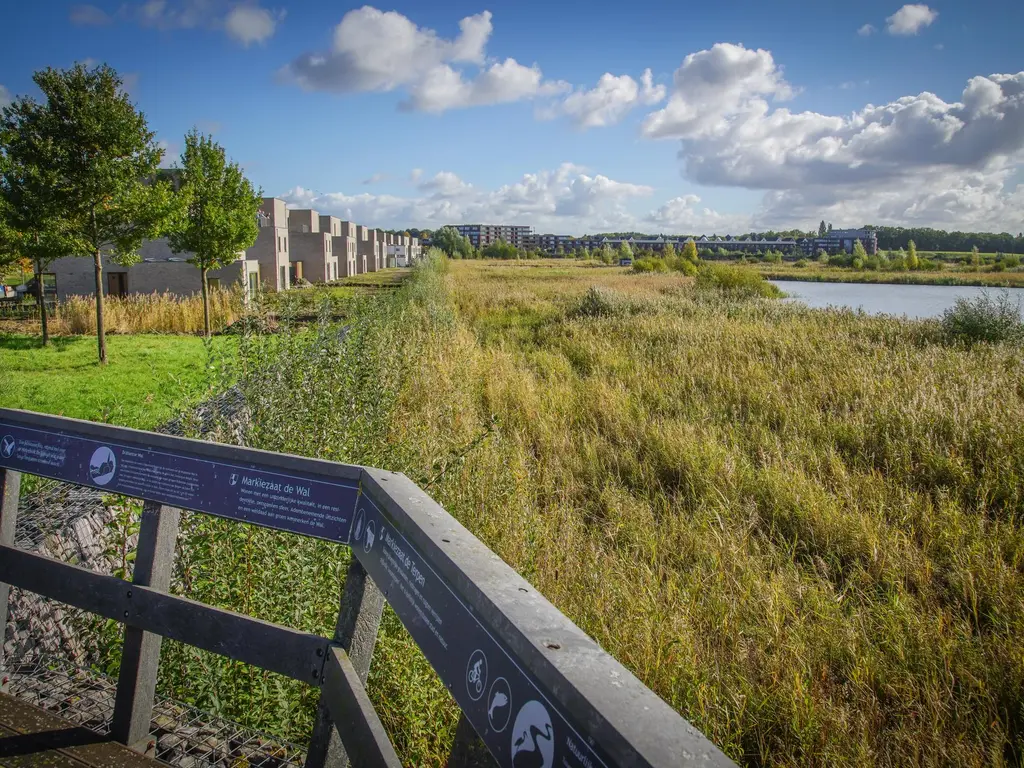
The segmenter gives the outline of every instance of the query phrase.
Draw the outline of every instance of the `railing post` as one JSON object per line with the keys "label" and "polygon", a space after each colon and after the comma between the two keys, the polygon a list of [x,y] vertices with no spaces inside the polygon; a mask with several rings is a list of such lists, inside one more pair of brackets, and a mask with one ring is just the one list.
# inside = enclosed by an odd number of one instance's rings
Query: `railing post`
{"label": "railing post", "polygon": [[[123,650],[111,729],[112,738],[139,751],[148,752],[152,746],[149,739],[162,636],[125,625]],[[164,591],[169,589],[173,566],[181,510],[147,501],[143,507],[133,579],[133,583]]]}
{"label": "railing post", "polygon": [[[14,546],[20,491],[21,472],[0,468],[0,546]],[[9,684],[9,675],[4,666],[4,641],[8,616],[8,601],[10,590],[10,584],[0,582],[0,691],[6,692]]]}
{"label": "railing post", "polygon": [[[385,601],[384,596],[374,583],[360,563],[353,556],[347,572],[341,598],[334,639],[347,654],[361,682],[365,687]],[[308,751],[305,768],[344,768],[350,763],[336,730],[333,726],[326,701],[321,697],[313,732]]]}

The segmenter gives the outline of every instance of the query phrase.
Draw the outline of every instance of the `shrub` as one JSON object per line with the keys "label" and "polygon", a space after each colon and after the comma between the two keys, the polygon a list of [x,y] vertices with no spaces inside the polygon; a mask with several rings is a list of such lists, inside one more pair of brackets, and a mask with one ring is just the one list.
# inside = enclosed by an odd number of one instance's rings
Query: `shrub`
{"label": "shrub", "polygon": [[1024,342],[1024,321],[1022,321],[1020,304],[1014,302],[1007,291],[1003,291],[993,297],[987,291],[974,299],[962,298],[957,299],[955,306],[944,313],[942,320],[943,329],[950,338],[974,342]]}
{"label": "shrub", "polygon": [[633,271],[636,273],[646,273],[665,272],[669,270],[664,259],[653,257],[641,257],[633,260]]}
{"label": "shrub", "polygon": [[774,298],[779,297],[783,294],[776,286],[769,282],[758,272],[751,269],[736,266],[720,264],[705,264],[698,269],[696,277],[696,287],[701,290],[716,290],[736,297],[761,297]]}
{"label": "shrub", "polygon": [[1019,256],[1014,254],[1005,255],[1002,261],[1003,265],[1008,269],[1013,269],[1019,267],[1021,263],[1021,260]]}
{"label": "shrub", "polygon": [[[611,291],[594,286],[588,289],[574,309],[568,314],[573,317],[612,317],[619,316],[625,313],[625,304],[621,298]],[[638,263],[634,262],[634,269]]]}
{"label": "shrub", "polygon": [[807,258],[799,258],[794,264],[795,267],[800,268],[805,268],[809,266],[809,262]]}

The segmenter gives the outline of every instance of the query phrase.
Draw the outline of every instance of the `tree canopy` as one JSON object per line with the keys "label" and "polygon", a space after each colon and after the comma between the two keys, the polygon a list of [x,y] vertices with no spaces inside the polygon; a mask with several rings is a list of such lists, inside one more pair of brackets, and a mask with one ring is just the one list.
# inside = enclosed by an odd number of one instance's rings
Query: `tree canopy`
{"label": "tree canopy", "polygon": [[106,64],[89,69],[81,63],[65,70],[50,68],[36,72],[33,79],[44,97],[43,103],[23,95],[2,113],[3,153],[25,174],[16,182],[24,194],[43,207],[39,215],[50,221],[62,221],[61,240],[69,255],[94,257],[99,361],[106,362],[103,314],[102,256],[107,255],[119,264],[132,264],[143,240],[160,236],[174,204],[170,185],[155,177],[163,154],[147,124],[145,116],[135,108],[122,87],[122,79]]}
{"label": "tree canopy", "polygon": [[463,236],[452,226],[445,226],[433,232],[431,239],[432,245],[439,248],[452,258],[471,258],[474,250],[468,239]]}
{"label": "tree canopy", "polygon": [[256,217],[261,201],[261,194],[255,190],[238,165],[227,160],[224,149],[217,142],[193,129],[185,138],[185,148],[181,156],[180,185],[178,192],[180,213],[167,238],[173,252],[190,252],[189,262],[199,268],[201,273],[205,333],[210,336],[208,284],[208,270],[221,268],[237,260],[239,252],[251,248],[259,233]]}

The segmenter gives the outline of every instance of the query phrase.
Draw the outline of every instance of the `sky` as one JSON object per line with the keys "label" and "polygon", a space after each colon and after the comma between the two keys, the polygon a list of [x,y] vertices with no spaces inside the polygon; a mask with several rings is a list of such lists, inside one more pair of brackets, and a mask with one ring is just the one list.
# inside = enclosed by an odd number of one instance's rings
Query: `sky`
{"label": "sky", "polygon": [[379,228],[429,228],[458,223],[524,224],[557,234],[635,231],[687,234],[816,227],[822,218],[840,228],[868,224],[1020,232],[1024,220],[1024,1],[986,0],[909,4],[887,1],[759,0],[695,4],[640,0],[567,4],[530,0],[358,5],[310,0],[96,0],[92,4],[43,1],[12,4],[3,11],[6,44],[0,50],[0,105],[19,95],[39,96],[31,75],[40,68],[102,63],[113,65],[174,163],[190,127],[213,134],[264,194]]}

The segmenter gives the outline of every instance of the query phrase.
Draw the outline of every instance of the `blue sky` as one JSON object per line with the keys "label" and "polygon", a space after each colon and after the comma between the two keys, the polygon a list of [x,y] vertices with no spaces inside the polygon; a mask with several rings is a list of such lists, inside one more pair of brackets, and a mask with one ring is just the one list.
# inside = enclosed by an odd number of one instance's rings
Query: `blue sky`
{"label": "blue sky", "polygon": [[650,2],[570,4],[472,2],[354,6],[335,3],[216,0],[96,0],[91,4],[28,3],[5,10],[6,45],[0,52],[0,100],[34,91],[30,75],[37,68],[103,61],[115,67],[172,156],[192,125],[213,133],[265,193],[376,226],[421,226],[484,220],[533,225],[543,231],[576,233],[621,229],[674,232],[741,232],[751,228],[814,227],[822,217],[842,227],[870,223],[1020,231],[1024,226],[1024,50],[1018,40],[1024,21],[1021,1],[957,3],[726,2],[699,6]]}

